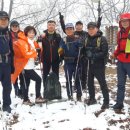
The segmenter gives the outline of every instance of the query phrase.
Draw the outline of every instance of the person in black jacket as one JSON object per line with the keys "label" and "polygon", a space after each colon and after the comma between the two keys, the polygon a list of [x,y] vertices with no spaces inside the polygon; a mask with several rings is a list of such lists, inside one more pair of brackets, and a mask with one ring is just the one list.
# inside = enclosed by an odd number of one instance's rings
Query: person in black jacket
{"label": "person in black jacket", "polygon": [[[85,91],[86,91],[86,87],[87,73],[87,63],[88,65],[87,59],[83,54],[82,56],[82,52],[80,57],[81,69],[80,74],[81,80],[82,90]],[[85,43],[85,40],[87,36],[88,35],[86,31],[83,30],[83,23],[81,21],[77,21],[75,25],[75,29],[76,29],[74,33],[75,37],[79,39],[80,39],[80,40],[82,44],[83,47]]]}
{"label": "person in black jacket", "polygon": [[8,29],[9,20],[9,16],[8,16],[7,12],[3,11],[0,11],[0,80],[2,84],[3,88],[3,111],[6,111],[10,113],[11,111],[11,106],[10,108],[11,100],[10,94],[11,92],[11,73],[15,72],[14,71],[14,67],[13,58],[14,53],[13,50],[11,37]]}
{"label": "person in black jacket", "polygon": [[45,83],[47,76],[51,70],[59,77],[59,64],[60,58],[58,52],[59,45],[61,38],[60,34],[56,33],[55,28],[56,24],[55,21],[51,20],[47,22],[47,30],[45,30],[43,35],[39,37],[41,38],[38,39],[39,42],[41,39],[43,51],[42,52],[42,60],[41,58],[43,65],[43,74],[44,90],[44,95],[45,97],[45,92],[46,88]]}
{"label": "person in black jacket", "polygon": [[110,108],[109,107],[109,95],[107,86],[105,78],[105,62],[104,62],[108,52],[108,44],[106,39],[99,30],[97,24],[95,22],[91,22],[87,24],[88,32],[88,36],[85,41],[85,48],[86,56],[88,59],[89,70],[88,71],[88,83],[89,99],[87,103],[89,105],[95,104],[96,102],[95,95],[94,78],[94,77],[97,78],[98,81],[100,85],[102,92],[104,100],[103,99],[103,104],[101,108],[102,109]]}

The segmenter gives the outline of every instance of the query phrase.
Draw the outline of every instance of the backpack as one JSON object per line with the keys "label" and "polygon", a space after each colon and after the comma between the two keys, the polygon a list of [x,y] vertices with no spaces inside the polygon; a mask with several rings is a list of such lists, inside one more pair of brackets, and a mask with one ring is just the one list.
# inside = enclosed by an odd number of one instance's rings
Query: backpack
{"label": "backpack", "polygon": [[[109,59],[109,54],[108,52],[104,59],[104,64],[106,65]],[[101,42],[101,37],[98,37],[97,40],[97,48],[100,48]],[[85,48],[88,42],[88,38],[86,38],[85,41]]]}
{"label": "backpack", "polygon": [[44,98],[50,100],[57,99],[61,99],[62,98],[61,95],[61,85],[59,81],[58,77],[54,72],[50,72],[47,77],[45,84],[45,87],[46,89],[44,93]]}
{"label": "backpack", "polygon": [[5,35],[0,35],[0,53],[1,55],[5,55],[9,54],[10,50],[9,41],[9,34]]}

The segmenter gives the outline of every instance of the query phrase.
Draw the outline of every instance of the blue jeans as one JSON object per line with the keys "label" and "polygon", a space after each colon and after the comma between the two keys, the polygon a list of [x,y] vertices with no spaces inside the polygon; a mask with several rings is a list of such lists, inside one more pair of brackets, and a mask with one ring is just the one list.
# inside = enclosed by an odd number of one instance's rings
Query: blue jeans
{"label": "blue jeans", "polygon": [[123,105],[124,98],[125,94],[124,96],[125,92],[125,87],[127,75],[128,75],[130,79],[130,63],[125,63],[118,61],[117,66],[117,76],[118,80],[117,87],[118,87],[117,94],[117,103]]}

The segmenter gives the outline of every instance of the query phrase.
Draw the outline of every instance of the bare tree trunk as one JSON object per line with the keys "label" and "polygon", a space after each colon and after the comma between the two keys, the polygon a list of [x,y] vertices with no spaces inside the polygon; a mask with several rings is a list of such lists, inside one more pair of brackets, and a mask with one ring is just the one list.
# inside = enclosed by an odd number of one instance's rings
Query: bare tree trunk
{"label": "bare tree trunk", "polygon": [[9,18],[11,18],[11,16],[13,8],[13,1],[15,0],[10,0],[9,11],[8,15],[9,13]]}
{"label": "bare tree trunk", "polygon": [[4,7],[4,0],[1,0],[0,4],[1,2],[1,9],[0,10],[3,11]]}

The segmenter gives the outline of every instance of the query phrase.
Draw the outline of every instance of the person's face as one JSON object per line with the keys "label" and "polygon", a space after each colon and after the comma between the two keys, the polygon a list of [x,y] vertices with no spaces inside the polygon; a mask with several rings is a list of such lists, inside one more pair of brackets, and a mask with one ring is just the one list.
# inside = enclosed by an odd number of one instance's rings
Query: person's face
{"label": "person's face", "polygon": [[74,35],[74,28],[70,27],[71,28],[66,28],[65,31],[67,36],[71,36]]}
{"label": "person's face", "polygon": [[122,20],[121,19],[121,24],[123,28],[126,28],[130,26],[130,20],[126,19]]}
{"label": "person's face", "polygon": [[35,36],[35,32],[32,30],[31,30],[27,33],[27,37],[32,40],[33,40]]}
{"label": "person's face", "polygon": [[18,32],[20,28],[18,27],[20,26],[14,25],[12,27],[11,25],[11,30],[16,33]]}
{"label": "person's face", "polygon": [[75,27],[76,31],[82,31],[83,29],[83,25],[81,24],[77,24]]}
{"label": "person's face", "polygon": [[8,18],[4,17],[6,18],[0,18],[0,27],[5,28],[8,26],[9,22]]}
{"label": "person's face", "polygon": [[55,30],[55,25],[56,27],[55,23],[48,23],[47,26],[48,31],[50,32],[54,32]]}
{"label": "person's face", "polygon": [[99,29],[95,27],[92,27],[88,28],[88,34],[91,36],[97,35],[96,34],[98,30]]}

